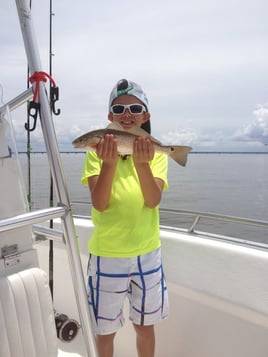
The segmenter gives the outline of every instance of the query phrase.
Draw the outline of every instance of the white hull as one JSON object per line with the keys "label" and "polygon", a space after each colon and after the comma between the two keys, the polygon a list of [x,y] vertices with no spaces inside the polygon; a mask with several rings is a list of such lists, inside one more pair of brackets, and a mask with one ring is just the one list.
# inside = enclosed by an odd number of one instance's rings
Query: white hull
{"label": "white hull", "polygon": [[[157,357],[224,357],[228,356],[245,357],[267,357],[268,347],[268,287],[266,283],[266,279],[268,272],[268,252],[260,250],[178,232],[172,231],[162,231],[162,250],[164,266],[168,285],[170,304],[170,313],[168,319],[162,322],[156,327]],[[64,246],[57,243],[59,247],[55,249],[55,309],[79,320],[72,284],[68,261]],[[115,356],[122,357],[127,356],[132,357],[136,356],[134,331],[127,318],[129,310],[125,307],[126,323],[116,337],[116,351]],[[86,277],[87,255],[87,242],[92,226],[89,220],[75,219],[83,268]],[[76,352],[86,357],[81,336],[77,336],[71,344],[67,343],[61,344],[61,350]],[[47,243],[40,243],[36,245],[40,263],[44,269],[48,269]]]}

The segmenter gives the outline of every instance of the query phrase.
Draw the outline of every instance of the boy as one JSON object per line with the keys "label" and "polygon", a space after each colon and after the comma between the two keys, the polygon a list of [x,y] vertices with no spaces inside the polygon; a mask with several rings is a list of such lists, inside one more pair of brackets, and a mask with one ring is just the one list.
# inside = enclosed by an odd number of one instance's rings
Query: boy
{"label": "boy", "polygon": [[[167,291],[161,261],[159,230],[159,207],[162,191],[167,188],[167,156],[159,153],[154,153],[154,146],[148,138],[139,137],[133,144],[133,155],[119,157],[117,149],[116,138],[112,135],[107,135],[98,143],[96,152],[87,152],[85,160],[82,178],[82,183],[89,186],[92,204],[92,217],[95,228],[89,243],[89,261],[88,270],[89,300],[92,317],[95,327],[97,346],[100,357],[113,357],[113,342],[116,332],[124,324],[123,309],[125,298],[129,297],[130,307],[130,317],[136,332],[137,349],[139,357],[153,357],[155,348],[154,324],[167,317],[168,310]],[[148,110],[148,100],[142,88],[134,82],[122,78],[116,85],[110,94],[108,119],[112,122],[118,122],[126,131],[134,126],[138,126],[150,132],[150,114]]]}

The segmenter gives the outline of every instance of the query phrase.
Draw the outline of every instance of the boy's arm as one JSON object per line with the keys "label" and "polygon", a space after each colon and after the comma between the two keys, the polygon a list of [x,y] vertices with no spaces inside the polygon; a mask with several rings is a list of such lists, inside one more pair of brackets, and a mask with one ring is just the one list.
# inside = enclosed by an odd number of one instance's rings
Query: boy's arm
{"label": "boy's arm", "polygon": [[107,208],[110,198],[111,190],[115,171],[118,159],[117,143],[113,136],[114,135],[106,135],[105,138],[100,141],[97,147],[97,155],[103,162],[101,170],[99,176],[93,176],[88,178],[88,183],[90,190],[91,194],[91,198],[93,207],[99,211],[103,211]]}
{"label": "boy's arm", "polygon": [[143,195],[145,202],[148,207],[153,208],[159,204],[161,199],[162,193],[164,186],[164,182],[160,179],[154,177],[151,170],[149,163],[154,157],[154,147],[150,140],[145,138],[140,137],[134,142],[133,153],[133,158],[138,177],[140,182]]}

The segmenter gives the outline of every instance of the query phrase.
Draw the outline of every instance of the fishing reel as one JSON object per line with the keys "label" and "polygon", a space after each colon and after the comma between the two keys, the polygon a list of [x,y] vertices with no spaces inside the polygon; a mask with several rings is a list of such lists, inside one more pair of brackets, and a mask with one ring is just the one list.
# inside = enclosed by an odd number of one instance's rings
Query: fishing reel
{"label": "fishing reel", "polygon": [[63,314],[56,313],[55,316],[55,321],[57,333],[57,337],[62,341],[65,342],[69,342],[73,340],[76,336],[80,327],[79,323],[75,320],[74,319],[70,319],[67,315]]}

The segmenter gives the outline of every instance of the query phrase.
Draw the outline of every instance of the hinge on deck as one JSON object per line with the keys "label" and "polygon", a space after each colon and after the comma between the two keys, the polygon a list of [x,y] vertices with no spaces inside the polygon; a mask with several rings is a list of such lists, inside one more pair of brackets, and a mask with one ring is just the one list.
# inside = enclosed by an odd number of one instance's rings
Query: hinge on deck
{"label": "hinge on deck", "polygon": [[18,252],[18,245],[16,244],[12,244],[14,245],[5,246],[1,248],[1,254],[4,259],[4,264],[6,269],[7,268],[13,266],[19,263],[20,261],[20,255]]}

